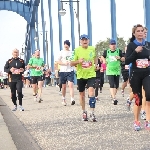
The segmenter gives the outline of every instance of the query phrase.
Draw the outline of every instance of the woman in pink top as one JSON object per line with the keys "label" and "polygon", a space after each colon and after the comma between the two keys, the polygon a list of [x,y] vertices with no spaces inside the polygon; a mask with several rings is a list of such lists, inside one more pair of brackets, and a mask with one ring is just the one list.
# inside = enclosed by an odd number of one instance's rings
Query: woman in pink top
{"label": "woman in pink top", "polygon": [[99,58],[101,62],[100,76],[101,83],[100,92],[101,93],[102,93],[102,89],[104,82],[104,74],[106,70],[106,64],[104,64],[102,60],[100,59],[102,58]]}

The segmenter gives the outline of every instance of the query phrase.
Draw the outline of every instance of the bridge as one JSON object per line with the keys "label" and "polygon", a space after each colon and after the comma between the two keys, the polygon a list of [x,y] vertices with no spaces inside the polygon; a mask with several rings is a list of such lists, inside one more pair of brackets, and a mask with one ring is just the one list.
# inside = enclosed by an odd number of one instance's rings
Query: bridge
{"label": "bridge", "polygon": [[[53,38],[54,34],[53,33],[53,18],[51,10],[53,6],[52,0],[47,0],[47,4],[49,12],[49,18],[50,28],[49,26],[50,39],[47,40],[47,32],[45,28],[44,8],[43,1],[45,0],[0,0],[0,10],[6,10],[10,11],[15,12],[25,19],[27,23],[26,27],[25,40],[25,46],[22,50],[22,51],[24,55],[25,61],[27,64],[32,54],[34,53],[35,49],[37,49],[41,48],[43,51],[44,62],[49,64],[48,57],[48,53],[50,53],[51,57],[49,58],[50,62],[50,66],[52,67],[52,70],[54,70],[54,52],[53,43],[54,45]],[[63,8],[63,4],[66,3],[70,5],[70,15],[71,31],[72,49],[76,48],[75,47],[75,38],[79,38],[75,36],[75,32],[74,23],[75,17],[77,18],[78,22],[78,33],[80,36],[80,22],[79,15],[80,17],[79,8],[79,4],[80,4],[79,0],[74,1],[72,0],[65,1],[57,0],[58,2],[58,7],[56,11],[57,14],[58,12],[59,34],[59,39],[58,43],[61,50],[63,45],[62,40],[63,42],[62,35],[62,27],[61,16],[65,15],[65,11]],[[110,0],[110,4],[111,26],[111,34],[112,38],[117,40],[116,23],[116,4],[115,0]],[[91,15],[90,0],[86,0],[87,17],[87,26],[88,34],[90,38],[90,45],[92,45],[92,21]],[[145,25],[150,31],[150,0],[143,0],[144,4],[143,8],[145,12]],[[38,20],[39,16],[38,12],[39,8],[41,10],[42,30],[43,41],[41,46],[40,47],[38,37],[39,29],[38,24],[39,24]],[[75,11],[73,7],[73,3],[77,3],[77,11]],[[47,47],[48,43],[49,40],[50,44],[50,52],[49,52]],[[148,36],[147,37],[148,41],[150,41],[150,32],[148,32]]]}

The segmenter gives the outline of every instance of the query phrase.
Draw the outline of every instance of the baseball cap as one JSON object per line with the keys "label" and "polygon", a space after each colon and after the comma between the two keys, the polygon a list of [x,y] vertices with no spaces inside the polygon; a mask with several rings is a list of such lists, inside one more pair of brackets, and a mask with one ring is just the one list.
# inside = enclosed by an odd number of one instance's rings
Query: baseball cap
{"label": "baseball cap", "polygon": [[88,35],[84,34],[80,36],[80,40],[84,39],[82,38],[89,39]]}
{"label": "baseball cap", "polygon": [[40,51],[39,49],[36,49],[35,52],[37,51],[41,52]]}
{"label": "baseball cap", "polygon": [[110,40],[110,45],[115,44],[116,44],[116,41],[113,39]]}

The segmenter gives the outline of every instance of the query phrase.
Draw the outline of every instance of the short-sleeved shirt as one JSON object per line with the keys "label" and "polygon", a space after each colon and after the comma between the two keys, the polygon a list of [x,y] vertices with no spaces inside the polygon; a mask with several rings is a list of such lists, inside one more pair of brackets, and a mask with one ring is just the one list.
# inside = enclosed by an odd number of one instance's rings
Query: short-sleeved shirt
{"label": "short-sleeved shirt", "polygon": [[[34,66],[43,67],[44,66],[44,62],[42,58],[37,58],[34,57],[30,58],[28,65],[29,64],[30,66]],[[38,71],[36,68],[31,68],[30,71],[31,71],[30,76],[42,76],[43,74],[43,70],[39,69]]]}
{"label": "short-sleeved shirt", "polygon": [[94,64],[94,60],[96,55],[95,54],[95,48],[93,46],[89,46],[87,47],[89,48],[85,49],[80,46],[74,50],[74,52],[72,60],[74,61],[78,60],[82,58],[84,59],[84,62],[81,64],[77,64],[77,69],[76,67],[77,75],[77,79],[87,79],[91,78],[96,77],[95,67]]}

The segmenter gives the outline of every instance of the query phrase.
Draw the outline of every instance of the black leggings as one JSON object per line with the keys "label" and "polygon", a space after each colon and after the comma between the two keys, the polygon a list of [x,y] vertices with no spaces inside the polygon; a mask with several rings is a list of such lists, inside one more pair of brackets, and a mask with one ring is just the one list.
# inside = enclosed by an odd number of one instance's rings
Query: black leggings
{"label": "black leggings", "polygon": [[150,101],[150,70],[147,69],[142,71],[141,70],[139,71],[131,71],[130,74],[130,83],[134,96],[135,100],[135,104],[138,106],[142,105],[142,85],[145,91],[145,93],[146,101]]}
{"label": "black leggings", "polygon": [[23,82],[22,81],[19,81],[15,82],[10,82],[9,85],[10,83],[11,94],[11,98],[14,105],[17,105],[17,101],[16,92],[16,89],[18,94],[19,105],[23,106],[22,105],[22,92]]}
{"label": "black leggings", "polygon": [[110,83],[110,88],[114,88],[118,89],[119,87],[119,77],[121,76],[117,75],[108,75],[109,85]]}
{"label": "black leggings", "polygon": [[101,81],[101,79],[99,78],[95,80],[95,97],[98,97],[98,91],[100,87],[100,90],[102,90]]}

